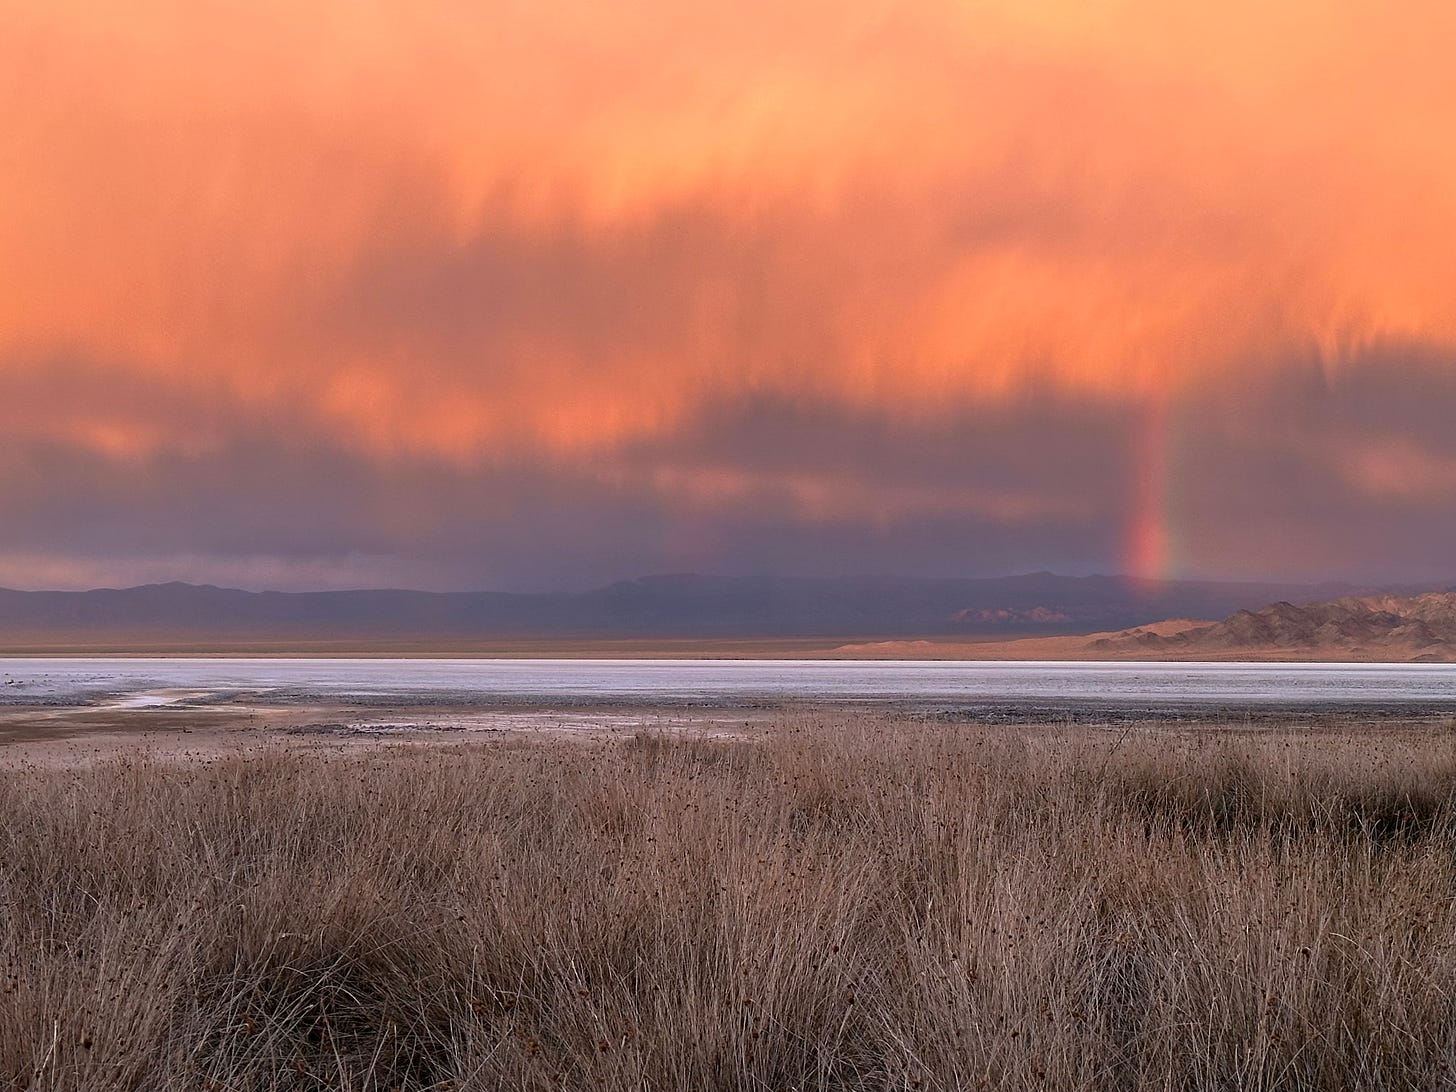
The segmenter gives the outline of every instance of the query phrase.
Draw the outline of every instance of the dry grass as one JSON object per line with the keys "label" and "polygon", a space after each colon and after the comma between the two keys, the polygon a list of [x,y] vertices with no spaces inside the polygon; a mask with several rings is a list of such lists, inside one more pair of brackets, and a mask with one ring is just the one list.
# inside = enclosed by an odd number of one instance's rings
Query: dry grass
{"label": "dry grass", "polygon": [[122,764],[92,770],[0,773],[0,1087],[97,1090],[388,1089],[1433,1089],[1450,1087],[1456,1054],[1456,747],[1441,730],[1367,729],[1323,734],[1023,729],[804,718],[759,743],[639,737],[623,744],[500,744],[324,759],[285,753],[191,765]]}

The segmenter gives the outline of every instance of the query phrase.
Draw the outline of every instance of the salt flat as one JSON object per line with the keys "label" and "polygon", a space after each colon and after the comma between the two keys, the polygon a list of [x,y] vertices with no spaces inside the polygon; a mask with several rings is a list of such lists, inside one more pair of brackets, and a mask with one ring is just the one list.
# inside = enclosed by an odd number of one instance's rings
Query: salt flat
{"label": "salt flat", "polygon": [[1456,709],[1456,664],[1023,662],[969,661],[370,659],[262,658],[0,658],[0,704],[126,708],[201,707],[225,703],[419,705],[628,703],[662,705],[740,705],[758,702],[881,702],[916,705],[1091,705],[1315,708],[1328,706]]}

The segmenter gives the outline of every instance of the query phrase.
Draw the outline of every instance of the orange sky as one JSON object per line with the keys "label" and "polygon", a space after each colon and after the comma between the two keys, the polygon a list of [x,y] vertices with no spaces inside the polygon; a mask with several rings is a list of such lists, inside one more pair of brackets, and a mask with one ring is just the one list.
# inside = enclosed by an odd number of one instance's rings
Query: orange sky
{"label": "orange sky", "polygon": [[[744,516],[772,509],[784,547],[751,563],[803,568],[824,525],[862,540],[839,564],[895,567],[899,535],[953,539],[914,563],[942,571],[1018,569],[1023,558],[1063,567],[1223,573],[1294,571],[1331,515],[1395,510],[1416,521],[1456,500],[1456,453],[1424,415],[1445,398],[1456,352],[1455,8],[1451,4],[1042,2],[461,2],[0,0],[0,365],[8,391],[0,403],[0,584],[183,572],[294,582],[390,579],[481,584],[570,578],[569,551],[538,573],[526,562],[563,519],[597,526],[613,519],[581,496],[654,515],[638,536],[607,527],[617,566],[722,565]],[[358,477],[358,497],[327,527],[309,524],[310,501],[273,510],[266,480],[247,484],[242,501],[272,515],[234,529],[237,545],[199,539],[187,498],[267,464],[327,488],[327,463]],[[1209,458],[1304,466],[1254,511],[1315,505],[1251,563],[1196,528],[1241,516],[1237,498],[1207,482]],[[518,531],[509,549],[442,554],[460,502],[433,472]],[[834,419],[838,439],[776,460],[757,458],[772,413]],[[1421,524],[1438,539],[1429,557],[1316,551],[1312,573],[1435,571],[1446,527]],[[1424,394],[1419,408],[1344,409],[1369,377]],[[526,474],[566,494],[543,516],[502,485]],[[77,479],[107,483],[86,538],[67,502]],[[965,431],[980,429],[1003,443],[963,462]],[[157,527],[142,534],[124,515],[144,496]],[[848,428],[879,437],[875,450],[840,450]],[[1066,466],[1093,463],[1107,481],[1090,490]],[[704,440],[725,419],[743,423],[737,439]],[[419,475],[426,497],[401,498],[400,477]]]}

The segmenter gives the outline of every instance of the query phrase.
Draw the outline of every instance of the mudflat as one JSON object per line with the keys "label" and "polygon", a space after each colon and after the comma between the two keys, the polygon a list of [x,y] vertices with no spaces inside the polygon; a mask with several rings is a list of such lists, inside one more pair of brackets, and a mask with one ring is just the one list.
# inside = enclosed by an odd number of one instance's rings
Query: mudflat
{"label": "mudflat", "polygon": [[223,706],[190,705],[185,707],[19,706],[0,707],[0,768],[58,768],[86,766],[141,757],[167,761],[207,760],[265,752],[333,752],[466,743],[505,738],[564,739],[613,738],[643,731],[690,734],[702,738],[750,734],[763,730],[778,714],[767,708],[689,709],[644,705],[507,706],[415,705],[356,706],[333,703],[254,704],[231,703]]}

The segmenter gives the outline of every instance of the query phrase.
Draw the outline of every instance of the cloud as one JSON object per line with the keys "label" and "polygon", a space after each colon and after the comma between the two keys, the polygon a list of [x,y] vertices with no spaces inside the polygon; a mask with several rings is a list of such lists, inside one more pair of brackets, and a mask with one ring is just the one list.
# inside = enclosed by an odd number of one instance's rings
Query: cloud
{"label": "cloud", "polygon": [[[719,4],[451,3],[60,4],[18,0],[0,18],[0,245],[0,501],[0,581],[38,580],[48,564],[236,574],[241,582],[569,583],[666,567],[990,571],[1039,565],[1293,574],[1428,572],[1438,566],[1453,457],[1446,434],[1456,333],[1456,152],[1447,137],[1456,86],[1440,50],[1456,27],[1449,5],[1254,3],[1197,11],[1139,0],[1092,6],[1064,2]],[[1402,528],[1402,545],[1333,530],[1375,512]],[[1268,547],[1239,546],[1237,528],[1257,529]],[[1167,531],[1166,551],[1128,544]]]}

